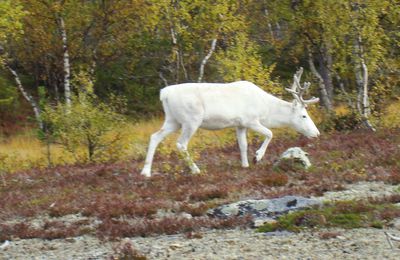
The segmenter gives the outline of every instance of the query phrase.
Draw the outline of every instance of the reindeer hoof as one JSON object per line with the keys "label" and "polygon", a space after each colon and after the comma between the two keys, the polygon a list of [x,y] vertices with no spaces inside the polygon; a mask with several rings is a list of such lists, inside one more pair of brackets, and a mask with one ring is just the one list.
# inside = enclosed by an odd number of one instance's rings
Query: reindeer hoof
{"label": "reindeer hoof", "polygon": [[256,152],[256,156],[254,158],[254,163],[258,163],[262,159],[263,155],[261,152],[257,151]]}
{"label": "reindeer hoof", "polygon": [[151,173],[150,170],[143,169],[141,172],[141,176],[142,175],[146,177],[151,177]]}

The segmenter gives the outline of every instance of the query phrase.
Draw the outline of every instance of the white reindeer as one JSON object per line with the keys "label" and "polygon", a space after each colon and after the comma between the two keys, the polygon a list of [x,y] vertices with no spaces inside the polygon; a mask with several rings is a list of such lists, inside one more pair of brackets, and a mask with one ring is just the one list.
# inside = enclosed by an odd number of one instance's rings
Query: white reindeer
{"label": "white reindeer", "polygon": [[316,103],[320,99],[314,98],[305,101],[302,96],[306,89],[311,85],[308,81],[301,88],[300,79],[303,71],[301,67],[294,76],[294,81],[291,88],[286,88],[294,97],[292,103],[282,100],[264,91],[253,83],[246,81],[241,81],[230,83],[188,83],[169,86],[161,90],[160,96],[165,114],[165,121],[161,129],[152,135],[150,141],[144,167],[141,174],[150,178],[153,158],[157,146],[165,137],[181,128],[182,132],[177,141],[177,149],[184,154],[185,159],[188,163],[193,174],[201,172],[189,155],[187,148],[190,139],[198,128],[213,130],[235,127],[240,151],[242,167],[249,167],[247,152],[246,130],[249,128],[265,136],[265,140],[257,151],[255,158],[256,162],[261,160],[273,135],[269,128],[286,127],[291,127],[308,137],[318,137],[320,133],[306,111],[307,104]]}

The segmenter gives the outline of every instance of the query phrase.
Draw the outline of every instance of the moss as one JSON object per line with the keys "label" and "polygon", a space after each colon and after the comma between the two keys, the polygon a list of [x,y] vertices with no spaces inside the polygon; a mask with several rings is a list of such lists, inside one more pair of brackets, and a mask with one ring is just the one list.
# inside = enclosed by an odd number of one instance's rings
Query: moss
{"label": "moss", "polygon": [[377,220],[373,221],[370,225],[371,227],[379,229],[382,229],[384,226],[383,222],[379,220]]}
{"label": "moss", "polygon": [[330,225],[337,227],[346,228],[350,229],[351,228],[359,228],[363,226],[362,223],[362,217],[360,213],[345,213],[343,214],[337,214],[329,216],[328,217],[328,221]]}
{"label": "moss", "polygon": [[265,224],[259,227],[256,231],[259,232],[265,233],[266,232],[271,232],[275,231],[279,229],[279,227],[278,223],[265,223]]}
{"label": "moss", "polygon": [[269,232],[279,230],[286,230],[296,232],[304,228],[338,227],[348,229],[366,227],[383,228],[385,223],[389,220],[394,218],[400,214],[400,210],[392,205],[387,203],[383,205],[375,204],[363,201],[342,201],[331,204],[325,204],[323,208],[302,210],[285,215],[278,218],[277,222],[272,224],[268,223],[262,226],[257,229],[258,232]]}
{"label": "moss", "polygon": [[50,204],[50,202],[51,202],[53,198],[49,196],[44,196],[42,197],[33,199],[28,202],[28,205],[31,206],[41,206],[45,204]]}

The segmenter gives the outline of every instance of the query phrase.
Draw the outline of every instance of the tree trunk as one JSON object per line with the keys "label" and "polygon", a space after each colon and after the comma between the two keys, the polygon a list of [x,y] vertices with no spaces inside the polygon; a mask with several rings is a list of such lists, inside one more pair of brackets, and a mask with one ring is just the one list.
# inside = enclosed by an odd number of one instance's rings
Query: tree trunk
{"label": "tree trunk", "polygon": [[201,63],[200,68],[200,70],[198,80],[199,83],[203,81],[202,80],[204,75],[204,68],[209,59],[212,55],[216,47],[217,40],[216,38],[212,40],[211,47],[208,53],[204,58]]}
{"label": "tree trunk", "polygon": [[332,65],[332,57],[330,53],[329,54],[328,49],[325,45],[321,48],[321,52],[319,56],[320,69],[322,78],[323,78],[328,97],[331,103],[332,103],[333,99],[333,84],[331,71]]}
{"label": "tree trunk", "polygon": [[322,103],[322,104],[328,111],[332,111],[332,103],[327,91],[325,83],[322,77],[315,67],[313,59],[313,56],[310,50],[308,52],[308,60],[311,71],[313,74],[318,80],[318,81],[320,92]]}
{"label": "tree trunk", "polygon": [[370,109],[368,93],[368,68],[363,58],[360,59],[361,66],[357,66],[357,70],[356,75],[358,88],[357,107],[362,117],[362,120],[365,126],[372,131],[376,132],[376,130],[372,125],[369,120],[370,113]]}
{"label": "tree trunk", "polygon": [[185,65],[183,57],[183,53],[182,49],[178,46],[179,50],[179,56],[180,56],[179,58],[183,73],[186,81],[190,80],[189,79],[187,71]]}
{"label": "tree trunk", "polygon": [[89,162],[92,162],[93,161],[93,157],[95,150],[95,146],[96,146],[90,137],[91,136],[87,136],[88,146],[87,145],[88,151],[88,158]]}
{"label": "tree trunk", "polygon": [[165,87],[169,85],[167,80],[164,76],[162,72],[159,72],[159,76],[160,78],[163,82]]}
{"label": "tree trunk", "polygon": [[376,131],[372,125],[369,120],[370,111],[370,107],[368,93],[368,76],[369,78],[368,69],[363,56],[362,43],[359,36],[355,43],[355,52],[358,56],[359,60],[356,64],[355,69],[355,73],[358,93],[357,96],[357,109],[361,116],[364,124],[368,129],[372,131]]}
{"label": "tree trunk", "polygon": [[64,20],[61,15],[58,18],[58,24],[62,39],[63,49],[63,57],[64,77],[64,90],[65,100],[67,107],[71,107],[71,97],[70,76],[70,63],[68,47],[68,43],[67,34],[66,32]]}
{"label": "tree trunk", "polygon": [[171,36],[173,47],[172,46],[173,50],[172,49],[174,57],[176,60],[176,71],[175,82],[176,84],[179,83],[179,77],[180,59],[179,48],[177,42],[176,34],[174,29],[171,26],[170,33],[171,31]]}
{"label": "tree trunk", "polygon": [[[274,39],[274,35],[271,23],[268,21],[268,23],[267,23],[270,36],[273,41]],[[265,9],[264,12],[265,15],[268,19],[269,21],[269,14],[268,9]]]}
{"label": "tree trunk", "polygon": [[277,39],[281,40],[283,38],[282,34],[283,35],[281,27],[279,23],[280,22],[276,22],[276,28],[275,32],[276,36]]}
{"label": "tree trunk", "polygon": [[343,94],[347,100],[348,106],[353,109],[354,109],[354,104],[348,93],[345,88],[345,83],[337,73],[336,76],[335,74],[336,78],[336,79],[340,89]]}
{"label": "tree trunk", "polygon": [[24,88],[19,77],[18,73],[14,70],[5,62],[5,67],[10,71],[13,76],[17,86],[20,91],[25,99],[26,99],[31,106],[33,110],[35,118],[37,122],[40,129],[43,130],[44,128],[43,122],[41,118],[41,113],[40,109],[38,105],[34,99]]}

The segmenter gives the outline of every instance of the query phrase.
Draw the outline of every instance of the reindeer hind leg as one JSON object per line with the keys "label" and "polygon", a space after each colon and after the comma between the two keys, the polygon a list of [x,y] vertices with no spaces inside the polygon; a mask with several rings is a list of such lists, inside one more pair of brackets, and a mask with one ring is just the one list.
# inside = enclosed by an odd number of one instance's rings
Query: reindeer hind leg
{"label": "reindeer hind leg", "polygon": [[192,173],[196,174],[200,173],[200,170],[191,157],[187,149],[189,141],[198,128],[199,128],[200,124],[194,123],[196,124],[183,124],[182,127],[182,132],[178,139],[177,143],[177,147],[178,149],[181,153],[185,161],[190,168]]}
{"label": "reindeer hind leg", "polygon": [[172,120],[165,120],[164,124],[160,130],[156,132],[151,136],[149,145],[146,157],[145,162],[144,168],[142,169],[141,174],[147,177],[151,177],[151,168],[154,155],[157,147],[160,142],[167,136],[172,133],[176,131],[180,128],[180,125],[176,122]]}

